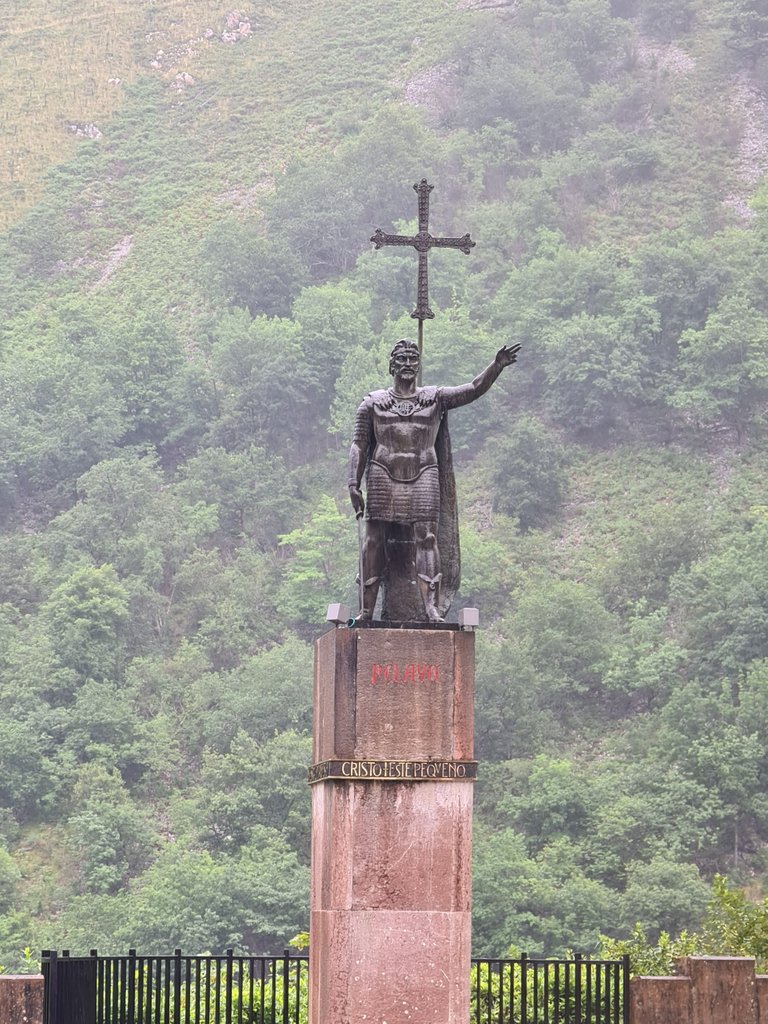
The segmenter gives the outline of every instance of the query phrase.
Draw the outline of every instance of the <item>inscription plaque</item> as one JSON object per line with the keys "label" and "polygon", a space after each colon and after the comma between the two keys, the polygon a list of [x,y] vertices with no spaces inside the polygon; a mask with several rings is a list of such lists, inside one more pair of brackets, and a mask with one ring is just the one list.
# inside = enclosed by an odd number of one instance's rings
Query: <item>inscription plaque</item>
{"label": "inscription plaque", "polygon": [[354,760],[327,760],[311,766],[308,770],[308,780],[310,784],[330,779],[351,781],[476,781],[478,761],[439,760],[384,760],[356,759]]}

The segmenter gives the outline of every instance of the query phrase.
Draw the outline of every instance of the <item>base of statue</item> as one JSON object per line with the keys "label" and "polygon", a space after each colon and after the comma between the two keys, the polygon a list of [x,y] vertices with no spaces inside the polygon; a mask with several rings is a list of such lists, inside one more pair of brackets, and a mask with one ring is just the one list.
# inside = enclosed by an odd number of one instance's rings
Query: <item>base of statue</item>
{"label": "base of statue", "polygon": [[312,846],[310,938],[310,1024],[466,1024],[469,1017],[471,913],[472,788],[477,769],[473,751],[474,634],[454,627],[439,628],[332,629],[316,643],[314,693],[314,763],[309,773],[312,786]]}

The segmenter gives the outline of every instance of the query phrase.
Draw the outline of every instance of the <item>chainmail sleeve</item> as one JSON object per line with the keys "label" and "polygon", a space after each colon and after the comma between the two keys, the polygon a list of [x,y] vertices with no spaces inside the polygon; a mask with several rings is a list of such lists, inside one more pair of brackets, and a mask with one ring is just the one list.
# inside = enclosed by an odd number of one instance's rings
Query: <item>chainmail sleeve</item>
{"label": "chainmail sleeve", "polygon": [[372,408],[370,400],[366,397],[357,409],[348,469],[348,486],[360,487],[362,477],[373,436],[372,421]]}

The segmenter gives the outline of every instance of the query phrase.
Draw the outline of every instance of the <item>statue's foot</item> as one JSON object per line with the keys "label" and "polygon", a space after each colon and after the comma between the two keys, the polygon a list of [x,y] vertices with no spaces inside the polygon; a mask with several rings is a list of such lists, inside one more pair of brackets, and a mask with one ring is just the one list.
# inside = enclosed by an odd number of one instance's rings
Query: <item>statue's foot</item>
{"label": "statue's foot", "polygon": [[371,621],[372,615],[368,610],[363,609],[356,615],[355,620],[357,622],[366,622]]}
{"label": "statue's foot", "polygon": [[437,609],[431,608],[427,608],[427,615],[430,622],[441,623],[445,621],[443,617],[438,613]]}

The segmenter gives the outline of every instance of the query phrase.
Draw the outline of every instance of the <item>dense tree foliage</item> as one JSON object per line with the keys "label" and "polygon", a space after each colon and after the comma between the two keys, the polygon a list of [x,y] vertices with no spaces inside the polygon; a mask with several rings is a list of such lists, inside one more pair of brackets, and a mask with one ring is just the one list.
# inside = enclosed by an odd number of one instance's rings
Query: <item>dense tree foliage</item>
{"label": "dense tree foliage", "polygon": [[[432,225],[440,235],[471,231],[479,244],[470,257],[435,251],[430,263],[434,319],[426,329],[426,383],[459,383],[474,377],[502,343],[523,342],[521,361],[478,406],[451,418],[461,503],[465,601],[483,609],[478,645],[474,946],[478,953],[594,951],[601,935],[669,952],[672,934],[706,936],[697,949],[765,954],[764,905],[743,899],[739,885],[763,893],[768,832],[768,432],[768,218],[757,102],[768,50],[768,12],[751,0],[524,0],[512,5],[298,0],[265,8],[250,39],[199,44],[188,83],[171,53],[152,69],[146,34],[170,30],[153,4],[134,5],[141,66],[97,138],[82,138],[25,214],[21,198],[0,249],[0,963],[22,967],[22,947],[275,950],[307,925],[311,648],[330,600],[354,600],[357,535],[345,488],[345,456],[355,406],[366,391],[385,382],[388,348],[413,332],[414,253],[370,251],[371,230],[414,229],[413,180],[433,179]],[[208,13],[189,0],[182,15],[192,39]]]}

